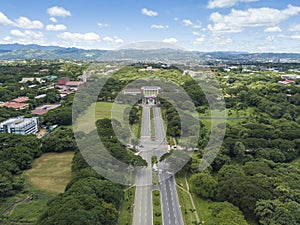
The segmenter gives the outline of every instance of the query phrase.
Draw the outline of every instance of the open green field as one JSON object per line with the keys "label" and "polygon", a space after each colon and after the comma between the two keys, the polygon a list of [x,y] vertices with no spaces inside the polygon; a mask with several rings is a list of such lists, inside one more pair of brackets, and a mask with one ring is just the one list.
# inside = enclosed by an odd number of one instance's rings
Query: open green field
{"label": "open green field", "polygon": [[29,201],[25,201],[23,202],[17,203],[9,214],[5,215],[7,219],[7,220],[17,222],[26,222],[24,223],[31,222],[36,222],[44,212],[47,208],[47,202],[53,197],[46,194],[39,192],[37,192],[33,194],[33,198]]}
{"label": "open green field", "polygon": [[194,214],[192,203],[191,203],[189,195],[185,191],[180,188],[177,187],[177,190],[179,201],[181,208],[184,224],[192,224],[192,222],[197,221],[196,219],[195,212]]}
{"label": "open green field", "polygon": [[32,169],[25,171],[25,175],[26,175],[29,182],[33,187],[37,189],[42,190],[48,193],[63,193],[67,184],[68,184],[72,177],[71,166],[72,160],[75,152],[65,152],[63,153],[47,153],[43,154],[40,158],[36,159],[33,164]]}
{"label": "open green field", "polygon": [[[123,115],[124,111],[128,106],[129,105],[109,102],[97,102],[93,104],[87,109],[87,110],[86,114],[81,116],[77,121],[75,125],[76,130],[79,131],[79,130],[84,132],[87,133],[91,132],[95,127],[94,122],[100,119],[107,118],[111,119],[112,118],[113,118],[121,122],[123,121]],[[94,116],[95,120],[93,122],[92,119]]]}

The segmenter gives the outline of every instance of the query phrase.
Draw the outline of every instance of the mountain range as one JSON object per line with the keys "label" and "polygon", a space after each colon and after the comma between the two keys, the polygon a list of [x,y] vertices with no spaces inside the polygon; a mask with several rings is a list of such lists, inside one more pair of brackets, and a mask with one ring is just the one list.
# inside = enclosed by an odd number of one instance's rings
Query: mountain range
{"label": "mountain range", "polygon": [[218,61],[236,60],[245,61],[262,61],[286,59],[300,61],[300,54],[294,53],[258,53],[236,52],[210,52],[186,51],[179,49],[164,48],[156,49],[122,49],[111,51],[113,50],[102,50],[96,49],[88,50],[77,48],[67,48],[56,46],[44,46],[33,44],[28,45],[16,44],[0,44],[0,60],[12,60],[35,59],[59,59],[82,60],[99,60],[103,61],[118,60],[136,60],[141,61],[145,60],[158,61],[187,61],[191,60]]}

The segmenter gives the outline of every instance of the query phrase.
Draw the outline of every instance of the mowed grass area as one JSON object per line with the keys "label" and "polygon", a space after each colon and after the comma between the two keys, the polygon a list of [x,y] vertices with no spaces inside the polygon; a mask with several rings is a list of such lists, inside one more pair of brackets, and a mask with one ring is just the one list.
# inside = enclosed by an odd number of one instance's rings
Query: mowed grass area
{"label": "mowed grass area", "polygon": [[184,224],[193,224],[191,223],[197,221],[196,218],[195,214],[193,210],[192,203],[191,203],[189,195],[185,191],[180,188],[177,187],[177,190],[179,201],[181,208],[183,218],[184,222]]}
{"label": "mowed grass area", "polygon": [[27,202],[23,202],[19,204],[16,205],[11,212],[7,215],[6,215],[9,221],[22,222],[26,223],[27,222],[36,222],[45,211],[47,208],[47,204],[49,200],[53,198],[52,196],[39,192],[35,192],[33,196],[33,199]]}
{"label": "mowed grass area", "polygon": [[120,211],[119,216],[118,225],[131,225],[133,220],[134,201],[135,195],[135,187],[131,187],[133,188],[130,188],[124,192],[124,197]]}
{"label": "mowed grass area", "polygon": [[29,182],[35,188],[44,191],[48,193],[63,193],[67,184],[68,184],[72,177],[71,166],[72,160],[75,152],[65,152],[63,153],[47,153],[43,154],[40,158],[36,159],[33,164],[32,169],[25,171],[25,175],[26,175]]}
{"label": "mowed grass area", "polygon": [[[117,120],[121,122],[123,122],[123,118],[124,110],[129,106],[125,104],[121,104],[110,102],[97,102],[95,103],[94,103],[87,109],[86,114],[79,117],[76,124],[75,125],[76,130],[79,131],[84,131],[82,132],[88,133],[92,131],[95,127],[95,126],[94,122],[100,119],[108,118],[110,119],[112,118]],[[92,121],[92,118],[95,118],[95,121]]]}

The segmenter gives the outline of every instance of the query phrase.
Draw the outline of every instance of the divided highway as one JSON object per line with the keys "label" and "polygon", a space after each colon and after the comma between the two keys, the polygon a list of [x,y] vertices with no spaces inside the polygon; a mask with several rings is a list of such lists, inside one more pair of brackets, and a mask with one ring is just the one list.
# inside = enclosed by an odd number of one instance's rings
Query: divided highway
{"label": "divided highway", "polygon": [[[168,147],[166,143],[166,136],[160,108],[153,106],[155,137],[155,141],[151,141],[150,105],[143,105],[141,132],[141,144],[144,148],[140,148],[140,156],[148,162],[148,166],[137,172],[136,179],[136,188],[134,210],[133,225],[153,225],[153,217],[152,194],[153,187],[152,182],[152,171],[151,160],[152,156],[157,156],[158,159],[164,154],[168,152]],[[159,175],[159,179],[160,183],[158,187],[161,193],[161,201],[162,211],[163,225],[183,225],[182,215],[181,212],[176,189],[176,184],[174,176],[167,170],[168,166],[166,163],[158,163]]]}

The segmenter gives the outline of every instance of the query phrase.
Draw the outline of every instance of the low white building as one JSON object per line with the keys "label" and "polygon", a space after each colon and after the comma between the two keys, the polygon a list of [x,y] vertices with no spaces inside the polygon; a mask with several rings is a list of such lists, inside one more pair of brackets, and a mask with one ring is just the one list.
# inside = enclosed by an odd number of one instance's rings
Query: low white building
{"label": "low white building", "polygon": [[21,117],[13,118],[11,118],[1,123],[0,124],[0,133],[9,133],[25,135],[28,134],[33,134],[38,132],[39,128],[39,124],[38,117],[26,118],[25,119],[22,115]]}

